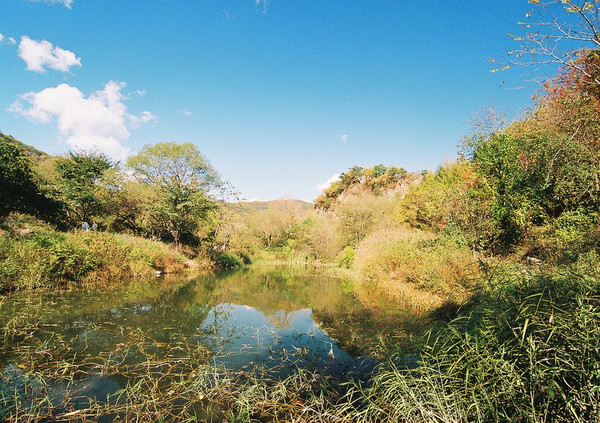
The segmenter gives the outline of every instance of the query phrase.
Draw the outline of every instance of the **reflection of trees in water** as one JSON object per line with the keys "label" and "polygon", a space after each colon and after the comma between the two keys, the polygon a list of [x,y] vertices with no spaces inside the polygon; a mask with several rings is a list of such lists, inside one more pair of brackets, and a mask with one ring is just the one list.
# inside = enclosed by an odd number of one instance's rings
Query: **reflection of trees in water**
{"label": "reflection of trees in water", "polygon": [[276,328],[281,330],[290,328],[290,323],[288,317],[288,312],[284,310],[280,310],[276,312],[266,315],[265,314],[265,319],[272,325]]}
{"label": "reflection of trees in water", "polygon": [[[300,309],[318,307],[342,307],[343,295],[340,288],[339,281],[314,275],[306,274],[307,270],[273,269],[264,270],[260,269],[250,270],[218,277],[214,289],[210,292],[213,303],[233,303],[247,305],[258,309],[267,315],[279,312],[281,310],[288,312]],[[207,299],[207,295],[200,283],[196,287],[196,300],[203,301]]]}
{"label": "reflection of trees in water", "polygon": [[[304,318],[313,321],[329,336],[339,341],[341,347],[349,351],[355,350],[389,327],[398,327],[394,322],[387,321],[379,313],[370,311],[338,280],[311,273],[305,269],[288,268],[258,269],[217,276],[200,276],[192,280],[171,283],[161,279],[149,282],[141,282],[103,292],[76,292],[55,294],[53,301],[32,301],[26,306],[32,320],[56,323],[56,330],[69,339],[82,351],[112,351],[116,345],[138,330],[158,344],[173,345],[182,340],[207,347],[215,352],[235,348],[253,353],[258,348],[278,350],[272,359],[279,360],[279,354],[294,356],[295,349],[311,343],[311,338],[304,327],[298,331],[298,310],[306,310]],[[235,317],[234,304],[250,307],[262,315],[259,327],[247,325],[242,321],[232,324]],[[17,301],[0,311],[0,320],[9,308],[16,313],[23,303]],[[315,353],[327,353],[328,345],[314,345]],[[249,338],[242,341],[234,341],[241,335]],[[286,338],[278,336],[285,332]],[[252,344],[252,348],[241,344]]]}
{"label": "reflection of trees in water", "polygon": [[[289,314],[294,311],[309,308],[313,310],[312,319],[324,330],[346,348],[357,351],[368,342],[399,328],[394,316],[390,316],[377,312],[376,308],[368,309],[357,299],[352,290],[342,284],[341,280],[308,274],[306,269],[285,268],[259,269],[225,275],[216,279],[210,293],[213,302],[232,302],[249,306],[263,313],[267,322],[279,330],[290,329]],[[202,286],[198,285],[196,289],[196,299],[207,298]]]}

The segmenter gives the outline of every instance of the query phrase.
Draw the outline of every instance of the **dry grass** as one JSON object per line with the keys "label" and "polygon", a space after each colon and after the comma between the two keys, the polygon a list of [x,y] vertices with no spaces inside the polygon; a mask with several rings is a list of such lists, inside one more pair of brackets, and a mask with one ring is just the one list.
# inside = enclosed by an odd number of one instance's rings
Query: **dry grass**
{"label": "dry grass", "polygon": [[410,307],[418,313],[424,313],[440,306],[449,301],[461,303],[470,296],[469,292],[479,274],[475,258],[469,249],[455,240],[412,229],[382,229],[372,234],[361,243],[356,253],[354,268],[359,272],[365,283],[372,285],[396,302]]}

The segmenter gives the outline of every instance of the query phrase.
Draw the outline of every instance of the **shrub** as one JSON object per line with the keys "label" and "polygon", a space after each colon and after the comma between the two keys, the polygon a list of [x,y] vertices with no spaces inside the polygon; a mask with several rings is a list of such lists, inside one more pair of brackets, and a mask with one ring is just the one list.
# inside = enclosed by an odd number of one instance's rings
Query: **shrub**
{"label": "shrub", "polygon": [[350,246],[346,246],[343,250],[338,256],[337,258],[337,262],[341,267],[350,268],[354,261],[355,256],[356,252],[354,248]]}
{"label": "shrub", "polygon": [[1,224],[0,233],[0,291],[5,291],[62,285],[70,283],[105,282],[140,276],[153,276],[157,270],[169,273],[176,273],[184,270],[185,257],[176,253],[166,244],[132,236],[97,232],[85,232],[65,233],[57,231],[49,225],[27,215],[12,214]]}
{"label": "shrub", "polygon": [[237,254],[230,252],[224,251],[212,258],[218,268],[224,270],[230,270],[242,268],[244,265],[244,261]]}
{"label": "shrub", "polygon": [[415,228],[435,232],[439,232],[450,226],[464,234],[471,248],[475,250],[482,250],[492,248],[495,244],[499,233],[496,222],[492,220],[489,195],[482,189],[480,181],[474,169],[473,165],[463,160],[452,163],[447,163],[442,166],[434,173],[426,173],[423,183],[412,185],[404,198],[397,204],[396,211],[400,221],[406,223]]}

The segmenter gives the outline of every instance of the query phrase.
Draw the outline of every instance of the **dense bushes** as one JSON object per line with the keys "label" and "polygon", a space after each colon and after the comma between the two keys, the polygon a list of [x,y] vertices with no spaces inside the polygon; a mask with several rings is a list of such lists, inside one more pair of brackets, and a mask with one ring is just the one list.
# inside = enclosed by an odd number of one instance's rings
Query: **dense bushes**
{"label": "dense bushes", "polygon": [[249,255],[243,252],[234,252],[224,251],[214,255],[213,260],[214,263],[217,268],[223,270],[234,270],[243,268],[245,266],[252,264],[252,260]]}
{"label": "dense bushes", "polygon": [[492,249],[498,236],[498,224],[490,217],[490,197],[486,192],[479,179],[473,164],[463,159],[453,162],[448,162],[438,168],[436,172],[430,172],[426,174],[423,183],[411,186],[404,198],[399,201],[396,207],[396,214],[399,221],[404,222],[412,227],[437,233],[450,228],[461,233],[468,242],[471,249],[480,251]]}
{"label": "dense bushes", "polygon": [[17,142],[13,139],[0,133],[0,218],[12,211],[18,211],[41,215],[47,218],[56,219],[62,210],[61,205],[49,195],[47,188],[42,185],[34,171],[34,166],[33,162]]}

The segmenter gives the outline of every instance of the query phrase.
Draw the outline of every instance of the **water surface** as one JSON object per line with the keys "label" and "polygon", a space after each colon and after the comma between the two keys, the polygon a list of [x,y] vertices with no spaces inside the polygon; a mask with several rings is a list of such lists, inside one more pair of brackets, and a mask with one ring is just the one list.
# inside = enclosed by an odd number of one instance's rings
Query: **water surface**
{"label": "water surface", "polygon": [[[406,323],[406,315],[391,305],[380,305],[371,298],[365,302],[365,292],[358,296],[350,282],[324,275],[323,270],[285,267],[259,268],[228,274],[199,276],[189,279],[140,281],[117,287],[98,290],[74,290],[59,292],[23,293],[6,297],[0,307],[0,321],[4,332],[17,334],[10,340],[16,345],[24,346],[43,343],[49,355],[57,348],[81,360],[99,355],[129,362],[141,360],[140,354],[122,350],[139,338],[140,348],[156,360],[177,354],[183,345],[201,350],[205,360],[233,371],[260,368],[282,378],[300,368],[315,370],[338,379],[367,376],[378,363],[372,347],[384,335],[398,332]],[[113,375],[109,378],[88,377],[78,381],[80,394],[100,398],[123,388],[128,379]],[[17,371],[19,363],[10,355],[10,348],[0,358],[4,374]],[[190,360],[189,355],[182,354],[181,360]]]}

